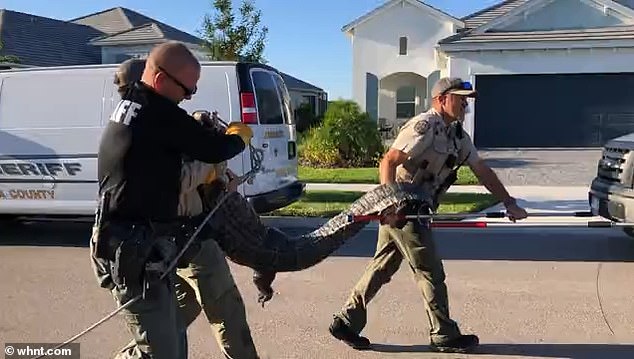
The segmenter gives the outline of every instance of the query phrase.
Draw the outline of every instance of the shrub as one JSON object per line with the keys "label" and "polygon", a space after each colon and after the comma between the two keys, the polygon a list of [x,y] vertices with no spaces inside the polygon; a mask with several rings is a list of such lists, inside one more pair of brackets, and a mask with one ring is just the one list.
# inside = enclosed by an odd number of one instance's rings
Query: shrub
{"label": "shrub", "polygon": [[311,128],[306,132],[304,137],[298,147],[299,160],[300,164],[315,167],[336,167],[341,166],[341,163],[337,149],[336,143],[329,138],[328,133],[324,129],[324,125]]}
{"label": "shrub", "polygon": [[371,120],[367,113],[362,113],[358,105],[352,101],[342,100],[330,103],[322,124],[308,130],[299,148],[300,164],[313,167],[371,167],[377,165],[384,149],[375,121]]}

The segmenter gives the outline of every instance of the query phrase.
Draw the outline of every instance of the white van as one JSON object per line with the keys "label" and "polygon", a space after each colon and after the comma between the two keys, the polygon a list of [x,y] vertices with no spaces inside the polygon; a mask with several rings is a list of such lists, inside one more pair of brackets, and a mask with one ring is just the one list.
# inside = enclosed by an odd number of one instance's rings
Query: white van
{"label": "white van", "polygon": [[[94,214],[97,195],[97,153],[102,131],[120,98],[113,83],[116,65],[99,65],[18,69],[0,71],[0,216],[4,218],[16,216],[81,216]],[[302,194],[304,186],[297,178],[297,153],[295,127],[289,94],[282,78],[277,70],[267,65],[232,62],[203,62],[197,94],[190,100],[180,103],[190,114],[197,110],[216,111],[225,122],[241,121],[250,125],[254,131],[253,146],[264,151],[263,167],[252,182],[241,185],[239,190],[252,204],[258,213],[265,213],[285,206],[297,200]],[[229,161],[229,168],[239,176],[251,170],[251,153],[247,150]],[[160,167],[155,170],[160,177]]]}

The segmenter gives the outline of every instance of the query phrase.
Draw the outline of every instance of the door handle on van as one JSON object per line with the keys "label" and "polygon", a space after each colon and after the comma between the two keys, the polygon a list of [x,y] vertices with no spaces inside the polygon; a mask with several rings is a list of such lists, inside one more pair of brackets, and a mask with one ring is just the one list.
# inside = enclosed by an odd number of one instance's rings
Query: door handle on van
{"label": "door handle on van", "polygon": [[296,143],[293,141],[289,141],[287,151],[288,149],[288,158],[289,160],[295,158],[297,154]]}

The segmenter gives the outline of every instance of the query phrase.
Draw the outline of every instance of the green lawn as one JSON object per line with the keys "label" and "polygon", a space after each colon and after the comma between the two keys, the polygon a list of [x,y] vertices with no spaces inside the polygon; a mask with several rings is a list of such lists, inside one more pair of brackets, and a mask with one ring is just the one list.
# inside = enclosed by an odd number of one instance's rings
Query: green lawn
{"label": "green lawn", "polygon": [[[288,206],[270,213],[268,215],[283,216],[327,217],[332,217],[347,209],[349,205],[364,194],[364,192],[344,191],[307,191],[299,201]],[[457,193],[446,193],[442,198],[438,213],[456,213],[475,212],[483,210],[494,205],[498,202],[491,194]]]}
{"label": "green lawn", "polygon": [[[299,166],[298,171],[300,181],[307,183],[350,183],[375,184],[379,184],[379,173],[378,168],[374,167],[368,168],[336,168],[328,169]],[[475,185],[479,184],[477,179],[469,167],[463,166],[458,170],[458,178],[455,185]]]}

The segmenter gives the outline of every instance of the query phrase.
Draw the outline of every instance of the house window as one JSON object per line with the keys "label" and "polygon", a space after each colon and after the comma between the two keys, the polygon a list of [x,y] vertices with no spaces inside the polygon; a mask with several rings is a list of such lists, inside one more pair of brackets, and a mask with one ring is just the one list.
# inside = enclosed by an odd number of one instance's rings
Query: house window
{"label": "house window", "polygon": [[415,87],[411,86],[403,86],[397,89],[396,96],[396,118],[399,119],[406,118],[410,118],[415,115],[416,99],[416,91]]}
{"label": "house window", "polygon": [[407,55],[407,37],[400,37],[399,40],[399,55]]}
{"label": "house window", "polygon": [[304,95],[303,97],[303,101],[301,102],[308,104],[311,108],[313,113],[316,113],[316,96],[311,95],[311,96]]}

